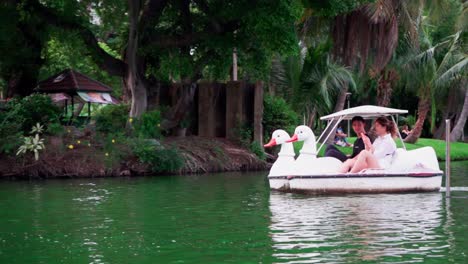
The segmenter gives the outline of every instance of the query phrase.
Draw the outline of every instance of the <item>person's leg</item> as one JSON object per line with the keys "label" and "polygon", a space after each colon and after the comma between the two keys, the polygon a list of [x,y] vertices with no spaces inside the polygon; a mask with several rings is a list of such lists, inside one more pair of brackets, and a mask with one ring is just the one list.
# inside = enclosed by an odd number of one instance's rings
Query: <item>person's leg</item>
{"label": "person's leg", "polygon": [[339,170],[340,173],[345,173],[349,172],[349,171],[354,165],[356,161],[356,159],[349,159],[345,161]]}
{"label": "person's leg", "polygon": [[348,157],[334,146],[332,145],[328,145],[325,151],[325,157],[333,157],[338,159],[343,162],[345,162],[348,158]]}
{"label": "person's leg", "polygon": [[374,155],[370,152],[366,150],[363,150],[359,155],[355,163],[351,169],[350,172],[352,173],[356,173],[362,171],[363,169],[370,168],[380,168],[380,167],[377,160]]}

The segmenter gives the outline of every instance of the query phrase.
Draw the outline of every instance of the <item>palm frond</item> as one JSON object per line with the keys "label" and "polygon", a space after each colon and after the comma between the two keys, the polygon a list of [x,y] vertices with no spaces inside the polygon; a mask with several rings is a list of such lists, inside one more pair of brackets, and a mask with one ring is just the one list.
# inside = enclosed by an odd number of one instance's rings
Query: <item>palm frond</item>
{"label": "palm frond", "polygon": [[466,73],[466,66],[468,63],[468,56],[465,55],[465,58],[457,63],[451,67],[437,78],[436,77],[435,82],[434,81],[436,87],[442,87],[450,83],[459,76],[460,76],[464,73]]}
{"label": "palm frond", "polygon": [[394,9],[393,2],[392,0],[379,0],[374,3],[367,4],[364,8],[364,12],[369,18],[372,23],[376,24],[378,23],[390,21],[395,15]]}

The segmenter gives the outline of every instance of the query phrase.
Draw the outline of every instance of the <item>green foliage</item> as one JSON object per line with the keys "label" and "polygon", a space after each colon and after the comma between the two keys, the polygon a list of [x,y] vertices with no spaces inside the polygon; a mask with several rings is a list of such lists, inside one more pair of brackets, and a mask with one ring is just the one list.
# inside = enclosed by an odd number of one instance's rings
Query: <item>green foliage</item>
{"label": "green foliage", "polygon": [[41,123],[36,123],[36,125],[32,127],[30,134],[40,134],[44,132],[44,128],[43,125],[39,124]]}
{"label": "green foliage", "polygon": [[292,110],[291,106],[286,103],[284,99],[267,95],[264,98],[264,113],[263,118],[264,138],[269,139],[274,130],[279,129],[283,129],[289,132],[293,132],[296,126],[300,124],[300,118],[297,113]]}
{"label": "green foliage", "polygon": [[63,126],[59,123],[57,122],[53,122],[48,125],[46,132],[51,135],[63,135],[64,131],[65,131]]}
{"label": "green foliage", "polygon": [[154,142],[155,141],[139,139],[134,141],[132,145],[132,149],[133,153],[137,156],[140,162],[147,164],[151,167],[152,172],[158,173],[167,172],[175,172],[181,168],[184,163],[183,159],[176,149],[170,148],[165,148]]}
{"label": "green foliage", "polygon": [[41,123],[46,125],[51,122],[56,122],[59,118],[61,111],[57,106],[53,104],[49,96],[41,94],[32,94],[32,95],[19,99],[16,98],[8,102],[6,112],[7,110],[7,121],[11,122],[15,122],[21,124],[21,129],[24,134],[28,133],[33,126],[38,123]]}
{"label": "green foliage", "polygon": [[[47,45],[43,52],[43,56],[45,60],[44,64],[41,68],[39,75],[40,80],[45,79],[68,68],[76,70],[113,88],[113,94],[117,96],[121,95],[122,89],[121,78],[109,75],[106,71],[101,70],[89,54],[83,41],[79,38],[77,39],[75,35],[67,35],[62,32],[57,32],[47,43]],[[99,43],[100,47],[113,56],[118,57],[117,52],[113,51],[104,43]]]}
{"label": "green foliage", "polygon": [[234,129],[234,134],[235,136],[238,140],[241,145],[242,146],[248,149],[252,140],[253,132],[251,126],[245,123],[241,123],[243,124],[238,124]]}
{"label": "green foliage", "polygon": [[338,15],[350,12],[363,5],[369,3],[375,2],[375,0],[329,0],[323,1],[305,0],[301,0],[306,8],[310,8],[314,10],[317,16],[330,17],[334,17]]}
{"label": "green foliage", "polygon": [[411,115],[406,115],[408,116],[404,117],[401,118],[403,122],[411,128],[413,127],[416,122],[416,120],[415,116]]}
{"label": "green foliage", "polygon": [[104,156],[105,157],[104,161],[107,168],[113,168],[121,162],[129,153],[129,148],[127,148],[127,139],[126,135],[122,132],[117,132],[115,133],[109,133],[105,135],[101,140],[103,144]]}
{"label": "green foliage", "polygon": [[153,110],[142,114],[140,118],[133,122],[133,126],[135,130],[135,135],[139,137],[146,138],[154,138],[159,139],[161,136],[160,121],[161,123],[161,114],[159,110]]}
{"label": "green foliage", "polygon": [[94,118],[95,118],[96,122],[96,131],[104,133],[109,133],[124,132],[125,128],[128,118],[129,110],[129,106],[124,104],[117,105],[109,105],[100,109],[96,114]]}
{"label": "green foliage", "polygon": [[283,96],[285,100],[293,106],[293,109],[299,113],[303,113],[308,116],[313,110],[320,115],[328,113],[331,109],[336,97],[343,88],[348,87],[354,90],[356,86],[352,72],[345,67],[331,60],[330,50],[332,47],[331,42],[326,41],[304,50],[296,54],[282,59],[276,58],[275,62],[272,67],[270,82],[279,93]]}
{"label": "green foliage", "polygon": [[266,155],[260,143],[256,141],[253,141],[250,145],[250,151],[255,154],[258,158],[262,160],[266,160]]}
{"label": "green foliage", "polygon": [[0,111],[0,153],[11,154],[19,147],[22,141],[21,138],[23,134],[21,128],[21,124],[13,121],[6,118],[6,114]]}
{"label": "green foliage", "polygon": [[16,155],[21,155],[25,154],[29,151],[34,153],[35,160],[37,161],[39,158],[39,151],[44,149],[45,148],[44,143],[44,139],[39,137],[39,134],[37,134],[33,137],[32,136],[26,137],[24,137],[24,140],[23,145],[20,146],[18,150]]}

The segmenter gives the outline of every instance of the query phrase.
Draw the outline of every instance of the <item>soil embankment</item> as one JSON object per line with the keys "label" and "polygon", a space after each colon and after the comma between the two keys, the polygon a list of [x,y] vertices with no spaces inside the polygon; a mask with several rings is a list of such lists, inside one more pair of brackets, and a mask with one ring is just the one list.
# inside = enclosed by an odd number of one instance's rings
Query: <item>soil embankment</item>
{"label": "soil embankment", "polygon": [[[159,175],[151,171],[148,165],[142,163],[128,150],[128,146],[122,145],[117,148],[123,157],[118,159],[109,159],[109,155],[101,146],[93,144],[74,144],[73,150],[60,142],[53,144],[47,144],[38,161],[35,161],[31,154],[24,157],[0,156],[0,178],[60,178],[93,177],[137,176],[150,175]],[[233,171],[266,170],[269,164],[261,160],[248,150],[228,140],[219,138],[185,137],[179,138],[166,138],[162,141],[162,145],[174,147],[184,160],[184,165],[179,171],[165,172],[160,174],[182,174]]]}

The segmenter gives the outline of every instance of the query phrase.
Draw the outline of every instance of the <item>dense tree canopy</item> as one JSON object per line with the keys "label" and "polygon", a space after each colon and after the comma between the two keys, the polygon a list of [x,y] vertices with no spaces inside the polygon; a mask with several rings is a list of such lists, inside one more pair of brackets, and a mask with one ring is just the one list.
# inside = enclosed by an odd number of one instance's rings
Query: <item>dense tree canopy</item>
{"label": "dense tree canopy", "polygon": [[[379,0],[330,0],[326,1],[296,0],[242,0],[238,1],[184,0],[113,1],[109,0],[8,0],[0,2],[0,84],[9,96],[30,94],[38,81],[65,68],[73,68],[111,85],[132,103],[130,116],[139,116],[146,110],[148,93],[157,93],[161,82],[182,82],[182,91],[177,109],[168,109],[168,128],[180,122],[194,94],[192,84],[202,79],[222,81],[229,80],[233,65],[233,53],[237,58],[240,79],[267,81],[269,90],[274,94],[284,96],[299,114],[313,117],[315,114],[343,108],[348,88],[357,85],[352,97],[353,105],[369,103],[406,108],[414,115],[421,113],[421,104],[426,107],[427,116],[420,116],[418,126],[423,136],[433,134],[441,138],[443,129],[442,119],[450,118],[457,124],[458,136],[463,128],[468,106],[464,96],[466,92],[466,24],[467,4],[459,0],[425,1]],[[423,73],[408,68],[418,55],[431,51],[432,76],[440,76],[425,82]],[[409,72],[417,75],[410,84],[405,75]],[[430,126],[422,127],[430,118]],[[436,96],[443,100],[429,100]],[[452,42],[457,33],[457,42]]]}

